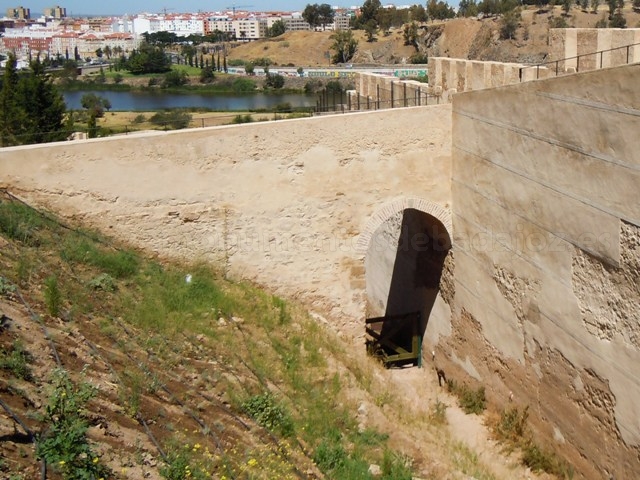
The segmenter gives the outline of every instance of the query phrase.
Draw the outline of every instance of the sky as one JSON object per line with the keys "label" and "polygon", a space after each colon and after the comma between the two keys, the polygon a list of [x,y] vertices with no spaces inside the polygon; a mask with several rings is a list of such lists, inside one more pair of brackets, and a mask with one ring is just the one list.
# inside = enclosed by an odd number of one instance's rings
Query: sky
{"label": "sky", "polygon": [[[264,11],[282,10],[287,11],[301,11],[308,3],[328,3],[336,5],[328,1],[316,0],[242,0],[235,2],[228,0],[114,0],[103,1],[82,0],[3,0],[3,4],[8,4],[0,9],[0,17],[4,14],[7,8],[21,6],[30,9],[32,13],[42,13],[44,9],[58,5],[66,9],[68,15],[113,15],[134,14],[143,12],[162,13],[166,7],[167,13],[180,13],[204,11],[223,11],[235,5],[237,10]],[[360,5],[364,0],[360,1],[356,0],[355,5]],[[336,4],[340,6],[348,6],[353,4]]]}

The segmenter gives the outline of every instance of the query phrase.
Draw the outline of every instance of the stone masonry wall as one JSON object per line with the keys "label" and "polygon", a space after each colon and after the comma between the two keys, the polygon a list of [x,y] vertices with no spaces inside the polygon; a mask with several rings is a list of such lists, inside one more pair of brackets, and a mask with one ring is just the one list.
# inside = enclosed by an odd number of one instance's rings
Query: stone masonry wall
{"label": "stone masonry wall", "polygon": [[358,244],[363,230],[378,228],[372,218],[390,208],[399,210],[424,198],[444,210],[450,207],[451,105],[363,113],[164,133],[160,132],[56,144],[0,149],[0,185],[65,215],[75,215],[124,240],[160,255],[218,261],[231,275],[256,281],[284,295],[294,296],[306,302],[310,309],[329,317],[336,327],[361,336],[364,332],[364,252]]}
{"label": "stone masonry wall", "polygon": [[637,310],[640,280],[640,138],[640,91],[637,87],[640,64],[458,95],[453,99],[453,219],[455,263],[455,293],[451,334],[436,347],[446,353],[451,371],[485,385],[491,399],[506,406],[510,390],[519,406],[529,405],[539,433],[563,452],[584,478],[636,478],[640,469],[640,377],[637,372],[640,356],[640,330]]}

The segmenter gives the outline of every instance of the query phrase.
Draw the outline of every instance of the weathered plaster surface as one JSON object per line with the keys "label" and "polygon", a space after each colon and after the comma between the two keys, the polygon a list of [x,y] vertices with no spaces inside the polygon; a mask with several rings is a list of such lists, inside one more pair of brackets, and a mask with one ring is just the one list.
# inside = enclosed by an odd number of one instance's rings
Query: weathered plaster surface
{"label": "weathered plaster surface", "polygon": [[537,408],[532,411],[549,437],[570,445],[562,448],[586,478],[634,478],[640,471],[640,376],[636,374],[640,358],[638,315],[639,288],[640,162],[640,90],[636,87],[640,66],[636,65],[454,96],[452,177],[456,295],[453,304],[453,333],[468,328],[467,345],[454,335],[440,343],[442,348],[452,351],[450,368],[463,368],[460,361],[465,351],[476,352],[467,359],[496,398],[504,403],[510,390],[523,401],[535,400]]}
{"label": "weathered plaster surface", "polygon": [[287,121],[130,136],[0,150],[0,177],[2,184],[58,211],[80,215],[106,231],[159,254],[194,259],[211,259],[224,263],[230,274],[257,281],[279,292],[304,299],[311,308],[331,317],[338,326],[362,334],[361,319],[364,313],[364,254],[373,232],[388,216],[410,207],[423,208],[440,216],[450,225],[451,105],[443,105]]}

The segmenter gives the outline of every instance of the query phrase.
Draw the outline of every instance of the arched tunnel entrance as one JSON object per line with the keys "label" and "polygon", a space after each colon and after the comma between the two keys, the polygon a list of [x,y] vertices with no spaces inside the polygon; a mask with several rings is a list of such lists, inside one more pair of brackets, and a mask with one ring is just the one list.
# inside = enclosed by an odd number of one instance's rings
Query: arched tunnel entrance
{"label": "arched tunnel entrance", "polygon": [[367,345],[369,352],[378,357],[388,366],[411,363],[419,365],[421,360],[421,346],[439,290],[446,257],[451,247],[451,238],[444,224],[433,215],[413,208],[407,208],[389,217],[373,232],[365,258],[365,270],[367,301],[366,307]]}

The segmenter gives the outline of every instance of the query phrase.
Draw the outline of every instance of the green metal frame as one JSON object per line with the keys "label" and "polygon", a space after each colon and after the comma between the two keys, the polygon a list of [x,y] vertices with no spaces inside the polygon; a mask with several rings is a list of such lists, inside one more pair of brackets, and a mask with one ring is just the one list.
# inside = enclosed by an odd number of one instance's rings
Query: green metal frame
{"label": "green metal frame", "polygon": [[[394,365],[412,363],[420,367],[422,366],[422,336],[420,333],[420,312],[412,312],[407,314],[393,315],[366,319],[366,333],[370,338],[367,339],[367,348],[370,354],[380,359],[386,367]],[[392,340],[395,335],[403,328],[407,328],[407,323],[410,323],[411,331],[411,351],[399,345]],[[382,333],[385,326],[388,327],[384,334]]]}

